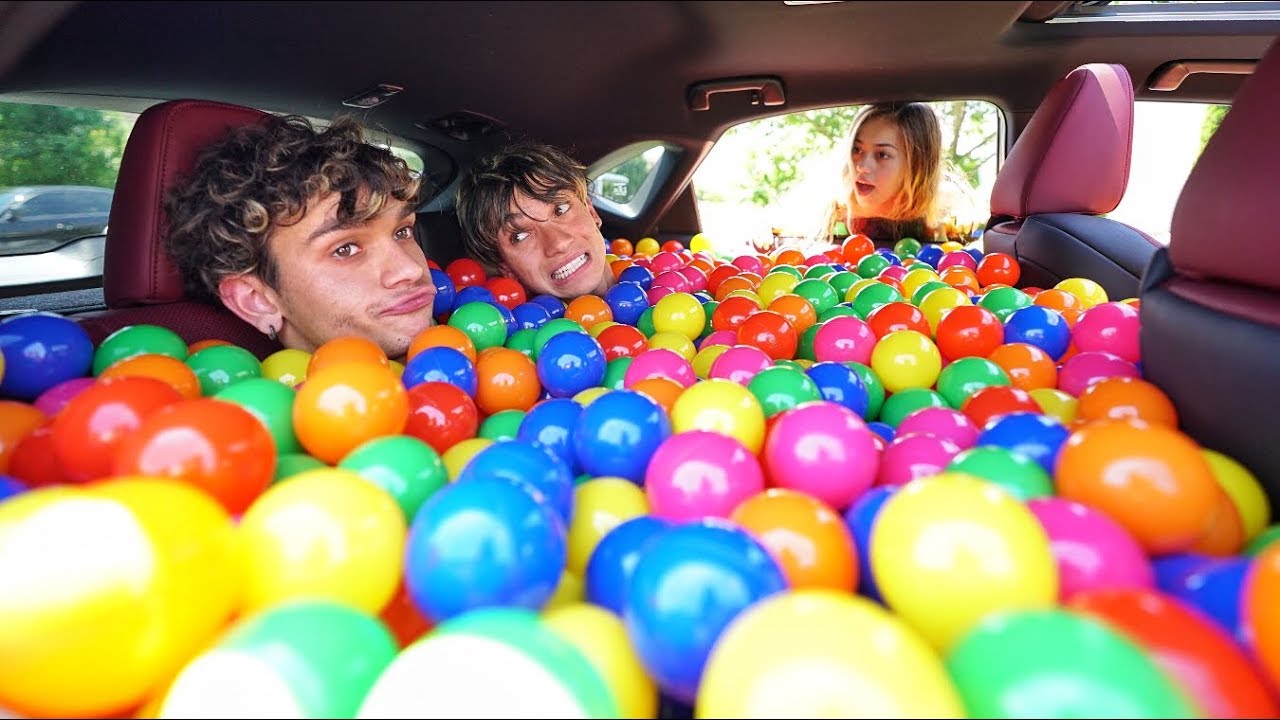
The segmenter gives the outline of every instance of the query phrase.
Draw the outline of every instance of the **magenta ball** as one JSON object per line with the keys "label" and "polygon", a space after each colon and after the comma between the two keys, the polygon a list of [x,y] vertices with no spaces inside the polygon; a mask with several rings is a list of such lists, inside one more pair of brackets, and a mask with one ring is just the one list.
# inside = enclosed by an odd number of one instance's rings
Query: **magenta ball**
{"label": "magenta ball", "polygon": [[976,272],[977,262],[969,253],[961,250],[957,250],[945,254],[938,262],[937,270],[940,272],[948,267],[957,266],[961,266],[966,267]]}
{"label": "magenta ball", "polygon": [[1059,389],[1077,398],[1093,383],[1112,377],[1128,377],[1141,378],[1140,372],[1135,364],[1109,352],[1099,351],[1080,352],[1067,359],[1059,369],[1057,383]]}
{"label": "magenta ball", "polygon": [[1139,340],[1140,324],[1138,309],[1126,303],[1108,302],[1096,305],[1084,311],[1079,317],[1072,330],[1072,339],[1079,352],[1106,351],[1135,364],[1141,359]]}
{"label": "magenta ball", "polygon": [[808,493],[838,511],[846,508],[870,488],[875,479],[880,462],[880,454],[876,442],[876,435],[857,414],[842,405],[826,401],[809,401],[776,415],[767,433],[761,456],[772,485]]}
{"label": "magenta ball", "polygon": [[698,348],[701,349],[715,345],[724,345],[733,346],[737,344],[737,334],[735,330],[717,330],[708,335],[699,343]]}
{"label": "magenta ball", "polygon": [[79,377],[66,380],[50,387],[42,393],[34,400],[33,405],[50,418],[56,415],[70,400],[95,382],[94,377]]}
{"label": "magenta ball", "polygon": [[961,449],[957,444],[948,439],[925,433],[903,434],[899,432],[883,451],[876,485],[902,486],[916,479],[942,473]]}
{"label": "magenta ball", "polygon": [[690,521],[706,517],[729,517],[739,503],[763,491],[765,484],[764,475],[758,459],[737,439],[716,432],[697,430],[670,435],[653,453],[645,473],[644,485],[652,516],[679,522]]}
{"label": "magenta ball", "polygon": [[736,345],[721,353],[712,363],[708,373],[708,378],[726,379],[745,386],[761,371],[773,366],[773,361],[768,354],[758,347],[745,345]]}
{"label": "magenta ball", "polygon": [[650,306],[654,306],[663,298],[676,292],[671,286],[662,285],[656,284],[656,277],[654,282],[646,293],[646,296]]}
{"label": "magenta ball", "polygon": [[697,267],[689,265],[677,269],[677,272],[685,277],[689,282],[690,289],[689,292],[694,293],[707,290],[709,282],[708,276],[701,270]]}
{"label": "magenta ball", "polygon": [[684,260],[674,253],[667,251],[663,251],[653,256],[651,262],[650,269],[657,275],[670,271],[676,270],[684,265]]}
{"label": "magenta ball", "polygon": [[909,268],[901,265],[891,265],[881,270],[877,277],[883,279],[892,279],[900,281],[907,275],[910,270]]}
{"label": "magenta ball", "polygon": [[643,380],[655,377],[661,377],[671,379],[686,388],[690,387],[697,379],[691,363],[675,351],[664,348],[652,348],[634,356],[624,375],[623,386],[628,389]]}
{"label": "magenta ball", "polygon": [[1065,602],[1077,593],[1098,590],[1135,588],[1148,589],[1155,586],[1154,570],[1142,548],[1130,533],[1105,513],[1081,503],[1057,497],[1042,497],[1029,500],[1026,504],[1045,530],[1059,571],[1059,600]]}
{"label": "magenta ball", "polygon": [[692,292],[692,285],[686,276],[675,270],[669,270],[656,275],[651,286],[652,287],[667,287],[678,293]]}
{"label": "magenta ball", "polygon": [[750,272],[763,276],[765,272],[762,261],[758,257],[751,255],[742,255],[735,258],[731,264],[736,267],[741,271]]}
{"label": "magenta ball", "polygon": [[833,361],[838,362],[856,362],[869,366],[871,355],[878,338],[866,322],[856,317],[845,315],[832,318],[821,324],[814,337],[814,353],[817,362]]}
{"label": "magenta ball", "polygon": [[931,434],[951,441],[962,450],[973,447],[981,431],[970,418],[961,411],[945,407],[926,407],[914,411],[903,418],[896,429],[897,435],[906,435],[914,433]]}

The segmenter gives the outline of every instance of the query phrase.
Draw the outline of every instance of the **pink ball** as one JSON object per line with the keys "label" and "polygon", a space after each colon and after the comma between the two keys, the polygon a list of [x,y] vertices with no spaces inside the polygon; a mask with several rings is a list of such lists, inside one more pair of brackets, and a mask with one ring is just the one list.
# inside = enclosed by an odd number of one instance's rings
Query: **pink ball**
{"label": "pink ball", "polygon": [[1060,366],[1057,379],[1057,388],[1077,398],[1092,384],[1110,377],[1129,377],[1140,378],[1141,376],[1135,364],[1109,352],[1097,351],[1079,353],[1069,358]]}
{"label": "pink ball", "polygon": [[774,365],[773,360],[762,350],[754,346],[744,345],[735,345],[721,354],[713,361],[708,373],[708,378],[715,378],[726,379],[741,385],[746,386],[756,374]]}
{"label": "pink ball", "polygon": [[959,265],[966,267],[976,272],[977,262],[969,253],[961,250],[957,250],[945,254],[939,259],[937,269],[940,272],[946,268]]}
{"label": "pink ball", "polygon": [[909,268],[901,265],[891,265],[881,270],[877,277],[884,279],[893,279],[900,282],[909,272]]}
{"label": "pink ball", "polygon": [[94,377],[80,377],[66,380],[48,388],[34,400],[33,405],[49,418],[55,416],[70,400],[95,382]]}
{"label": "pink ball", "polygon": [[1079,352],[1106,351],[1135,364],[1141,359],[1139,339],[1140,322],[1138,309],[1126,303],[1108,302],[1096,305],[1084,311],[1079,317],[1072,330],[1072,339]]}
{"label": "pink ball", "polygon": [[671,286],[659,285],[655,282],[646,293],[647,299],[650,306],[654,306],[663,298],[676,292]]}
{"label": "pink ball", "polygon": [[831,258],[822,254],[810,255],[805,259],[804,264],[807,267],[813,267],[819,265],[831,264],[832,262]]}
{"label": "pink ball", "polygon": [[705,337],[698,345],[698,350],[715,345],[725,345],[732,346],[737,344],[737,333],[733,330],[721,330],[713,332]]}
{"label": "pink ball", "polygon": [[690,289],[688,292],[694,293],[707,290],[709,281],[707,274],[697,267],[689,265],[678,269],[677,272],[684,276],[689,282]]}
{"label": "pink ball", "polygon": [[876,485],[902,486],[916,479],[942,473],[961,449],[957,444],[948,439],[924,433],[902,434],[900,430],[882,454]]}
{"label": "pink ball", "polygon": [[831,318],[822,324],[814,336],[814,351],[817,362],[831,361],[842,362],[851,361],[869,365],[872,352],[878,340],[874,332],[866,322],[856,317],[844,315]]}
{"label": "pink ball", "polygon": [[691,284],[686,276],[675,270],[669,270],[659,274],[654,278],[651,288],[656,287],[665,287],[670,288],[675,292],[691,292]]}
{"label": "pink ball", "polygon": [[691,363],[675,351],[665,348],[652,348],[634,356],[624,375],[623,382],[624,387],[629,389],[635,384],[643,380],[655,377],[663,377],[675,381],[685,388],[690,387],[697,379]]}
{"label": "pink ball", "polygon": [[872,486],[880,461],[874,433],[857,414],[841,405],[825,401],[809,401],[776,415],[767,433],[761,455],[771,485],[807,493],[823,501],[837,511],[842,511]]}
{"label": "pink ball", "polygon": [[753,255],[742,255],[735,258],[731,264],[743,271],[750,272],[763,276],[765,273],[763,264],[759,258]]}
{"label": "pink ball", "polygon": [[1059,598],[1063,603],[1077,593],[1095,590],[1133,588],[1152,588],[1155,583],[1153,567],[1140,545],[1122,526],[1105,513],[1081,503],[1057,497],[1043,497],[1029,500],[1026,504],[1045,529],[1059,570]]}
{"label": "pink ball", "polygon": [[656,275],[669,271],[673,271],[678,269],[684,265],[684,261],[676,254],[668,251],[663,251],[653,256],[650,266],[651,271]]}
{"label": "pink ball", "polygon": [[981,431],[968,416],[958,410],[944,407],[926,407],[914,411],[903,418],[897,429],[897,435],[906,435],[914,433],[925,433],[949,440],[963,450],[974,446]]}
{"label": "pink ball", "polygon": [[727,518],[741,502],[763,491],[765,486],[764,476],[758,459],[737,439],[711,431],[694,430],[672,435],[661,443],[652,456],[646,470],[644,486],[653,516],[680,522],[695,520],[710,516]]}

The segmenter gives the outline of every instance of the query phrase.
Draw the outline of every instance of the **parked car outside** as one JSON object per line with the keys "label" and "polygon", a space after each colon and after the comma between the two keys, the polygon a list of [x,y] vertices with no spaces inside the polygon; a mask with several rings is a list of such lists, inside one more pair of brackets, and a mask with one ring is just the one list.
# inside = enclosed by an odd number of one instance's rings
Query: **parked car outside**
{"label": "parked car outside", "polygon": [[0,189],[0,255],[27,254],[51,250],[78,238],[105,233],[114,190],[99,187],[71,185],[38,185]]}

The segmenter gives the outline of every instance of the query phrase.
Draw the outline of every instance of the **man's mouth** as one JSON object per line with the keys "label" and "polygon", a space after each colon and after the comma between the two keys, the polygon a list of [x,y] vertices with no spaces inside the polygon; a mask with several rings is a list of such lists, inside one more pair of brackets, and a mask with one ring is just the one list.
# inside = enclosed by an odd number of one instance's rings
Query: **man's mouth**
{"label": "man's mouth", "polygon": [[556,281],[560,281],[565,279],[584,266],[588,261],[589,257],[587,253],[583,253],[563,265],[551,273],[551,278]]}
{"label": "man's mouth", "polygon": [[393,305],[386,308],[380,314],[386,316],[404,315],[415,312],[433,303],[435,295],[434,288],[427,288],[412,293],[402,298]]}

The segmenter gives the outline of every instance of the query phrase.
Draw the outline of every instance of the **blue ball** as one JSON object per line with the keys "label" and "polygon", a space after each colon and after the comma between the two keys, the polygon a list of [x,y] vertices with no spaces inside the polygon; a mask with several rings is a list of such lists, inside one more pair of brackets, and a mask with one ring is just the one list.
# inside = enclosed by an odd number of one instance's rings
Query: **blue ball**
{"label": "blue ball", "polygon": [[704,305],[710,302],[714,301],[714,297],[708,292],[704,290],[693,293],[693,296],[698,299],[700,303]]}
{"label": "blue ball", "polygon": [[446,272],[440,269],[432,268],[430,270],[432,280],[436,288],[436,296],[433,307],[433,313],[438,316],[452,311],[456,306],[456,288],[453,281]]}
{"label": "blue ball", "polygon": [[877,433],[887,443],[891,443],[896,435],[895,428],[881,421],[873,421],[867,423],[868,428]]}
{"label": "blue ball", "polygon": [[607,360],[604,352],[598,341],[587,333],[563,332],[549,338],[538,354],[536,362],[537,375],[544,388],[554,397],[568,398],[588,388],[599,386],[603,381],[607,367]]}
{"label": "blue ball", "polygon": [[1053,475],[1059,451],[1071,432],[1061,422],[1050,416],[1029,412],[1014,412],[991,419],[975,441],[976,446],[988,445],[1001,447],[1035,461],[1049,474]]}
{"label": "blue ball", "polygon": [[88,334],[77,322],[53,313],[39,312],[10,317],[0,322],[0,350],[5,360],[3,377],[0,381],[0,398],[10,398],[31,403],[46,390],[66,380],[89,376],[95,350]]}
{"label": "blue ball", "polygon": [[583,471],[593,476],[612,476],[625,478],[639,485],[643,484],[646,469],[653,454],[661,443],[672,434],[670,421],[662,407],[648,396],[632,390],[615,390],[600,395],[581,412],[573,437],[576,456]]}
{"label": "blue ball", "polygon": [[632,265],[624,269],[619,273],[618,282],[634,282],[638,284],[646,291],[651,289],[654,276],[652,272],[648,269],[640,266]]}
{"label": "blue ball", "polygon": [[887,260],[888,260],[891,266],[899,266],[902,264],[899,256],[891,250],[886,248],[881,248],[876,250],[877,253],[881,255]]}
{"label": "blue ball", "polygon": [[491,304],[498,310],[506,325],[507,335],[509,337],[520,329],[518,322],[515,318],[512,310],[495,300]]}
{"label": "blue ball", "polygon": [[525,302],[516,306],[512,311],[518,329],[538,329],[551,319],[549,311],[542,304],[531,302]]}
{"label": "blue ball", "polygon": [[642,515],[624,521],[607,532],[599,541],[589,557],[584,574],[584,590],[586,599],[621,616],[626,608],[627,589],[636,563],[653,539],[661,532],[673,526],[670,521],[650,515]]}
{"label": "blue ball", "polygon": [[1068,349],[1071,341],[1072,331],[1064,317],[1054,309],[1036,305],[1028,305],[1012,312],[1004,319],[1004,343],[1026,343],[1040,348],[1056,361],[1061,359]]}
{"label": "blue ball", "polygon": [[540,294],[530,300],[539,304],[548,310],[551,319],[563,318],[566,310],[566,306],[564,302],[558,298],[545,294]]}
{"label": "blue ball", "polygon": [[574,479],[568,466],[548,449],[518,440],[499,440],[483,448],[470,459],[459,474],[457,482],[483,477],[497,477],[513,483],[525,489],[557,512],[567,527],[572,515]]}
{"label": "blue ball", "polygon": [[1169,589],[1169,594],[1191,604],[1209,617],[1243,647],[1247,647],[1249,643],[1240,612],[1243,584],[1255,560],[1251,556],[1226,558],[1213,559],[1196,567],[1184,576],[1182,581]]}
{"label": "blue ball", "polygon": [[650,307],[645,289],[635,282],[624,281],[616,284],[607,291],[604,298],[606,303],[610,308],[615,322],[635,326],[645,309]]}
{"label": "blue ball", "polygon": [[805,372],[817,386],[823,399],[843,406],[865,419],[869,408],[869,393],[856,370],[841,362],[827,361],[812,364]]}
{"label": "blue ball", "polygon": [[27,486],[12,476],[0,474],[0,503],[4,500],[27,490]]}
{"label": "blue ball", "polygon": [[409,596],[425,617],[437,624],[475,608],[501,606],[540,610],[555,592],[567,560],[566,527],[557,512],[521,487],[499,477],[477,477],[444,486],[430,497],[416,512],[407,537],[404,561],[404,580]]}
{"label": "blue ball", "polygon": [[1187,577],[1193,573],[1216,562],[1216,558],[1198,553],[1190,552],[1183,552],[1153,558],[1152,563],[1157,589],[1167,593],[1173,594],[1177,588],[1182,588]]}
{"label": "blue ball", "polygon": [[979,262],[983,259],[984,255],[983,251],[976,247],[971,246],[963,249],[968,254],[973,258],[975,262]]}
{"label": "blue ball", "polygon": [[938,263],[944,254],[939,245],[933,244],[924,244],[916,255],[916,259],[927,264],[936,270]]}
{"label": "blue ball", "polygon": [[887,499],[897,490],[899,486],[876,486],[869,489],[844,511],[844,522],[854,537],[859,566],[858,583],[858,593],[870,599],[883,603],[884,601],[875,579],[870,560],[872,530],[876,516]]}
{"label": "blue ball", "polygon": [[458,386],[474,399],[477,389],[477,375],[475,366],[467,356],[453,347],[443,346],[431,346],[420,351],[406,363],[401,379],[405,388],[410,389],[424,382],[445,382]]}
{"label": "blue ball", "polygon": [[471,302],[484,302],[497,305],[497,299],[489,289],[482,285],[472,285],[464,288],[456,292],[455,302],[455,306],[459,307]]}
{"label": "blue ball", "polygon": [[672,527],[655,537],[638,559],[629,581],[623,618],[630,640],[648,673],[664,691],[685,702],[693,702],[704,667],[713,645],[729,623],[747,607],[788,587],[782,571],[763,546],[739,526],[719,518],[708,518]]}
{"label": "blue ball", "polygon": [[517,431],[517,440],[540,446],[549,450],[564,462],[575,476],[583,471],[578,461],[573,441],[573,434],[576,430],[579,418],[583,410],[582,406],[572,399],[547,397],[538,402],[526,412]]}

